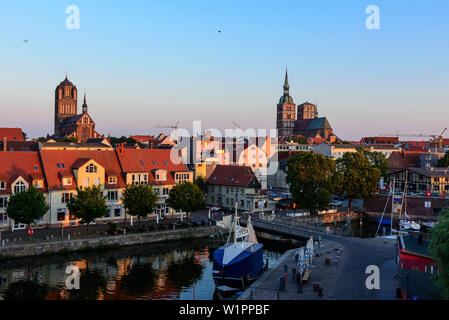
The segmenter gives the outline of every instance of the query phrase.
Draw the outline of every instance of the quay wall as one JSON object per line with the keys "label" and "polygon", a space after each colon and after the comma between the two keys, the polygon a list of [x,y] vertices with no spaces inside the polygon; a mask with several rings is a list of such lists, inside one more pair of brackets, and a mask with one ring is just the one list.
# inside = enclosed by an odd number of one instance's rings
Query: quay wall
{"label": "quay wall", "polygon": [[204,238],[216,233],[220,228],[216,226],[201,227],[167,231],[151,232],[147,233],[100,237],[88,239],[64,240],[27,244],[9,245],[4,247],[0,247],[0,258],[17,258],[51,254],[64,253],[74,251],[90,249],[98,249],[110,247],[114,247],[140,245],[168,241],[172,241],[197,238]]}

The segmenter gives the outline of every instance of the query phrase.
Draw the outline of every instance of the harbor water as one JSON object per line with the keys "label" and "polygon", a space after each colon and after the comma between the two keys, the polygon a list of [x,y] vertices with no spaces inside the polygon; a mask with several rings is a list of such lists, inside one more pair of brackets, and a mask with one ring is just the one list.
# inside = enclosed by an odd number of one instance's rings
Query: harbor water
{"label": "harbor water", "polygon": [[[212,300],[214,295],[215,287],[212,276],[213,252],[216,248],[206,239],[202,240],[165,243],[97,251],[71,253],[62,255],[29,258],[4,262],[0,263],[0,299],[11,300],[17,299],[68,300],[111,300],[115,299],[126,300]],[[258,239],[264,246],[264,262],[267,258],[270,266],[287,250],[297,245],[289,241],[275,241],[267,239]],[[79,290],[69,290],[66,283],[69,276],[68,266],[74,266],[79,272]]]}

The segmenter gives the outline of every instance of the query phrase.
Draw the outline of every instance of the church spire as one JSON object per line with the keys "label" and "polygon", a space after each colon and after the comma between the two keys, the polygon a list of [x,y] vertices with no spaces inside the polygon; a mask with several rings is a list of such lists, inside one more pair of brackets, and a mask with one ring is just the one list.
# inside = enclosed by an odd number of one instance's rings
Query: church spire
{"label": "church spire", "polygon": [[84,93],[84,102],[82,107],[82,111],[83,113],[87,113],[88,105],[87,107],[86,98],[86,93]]}
{"label": "church spire", "polygon": [[289,90],[288,75],[288,71],[286,67],[285,79],[284,86],[284,96],[289,96]]}

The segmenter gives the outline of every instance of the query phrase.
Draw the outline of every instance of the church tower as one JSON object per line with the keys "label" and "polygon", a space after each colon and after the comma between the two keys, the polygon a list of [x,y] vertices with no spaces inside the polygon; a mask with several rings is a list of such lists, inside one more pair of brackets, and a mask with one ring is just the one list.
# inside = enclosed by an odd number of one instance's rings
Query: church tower
{"label": "church tower", "polygon": [[55,91],[55,113],[54,134],[59,135],[62,124],[65,119],[75,116],[77,113],[77,88],[70,82],[66,76],[65,80],[60,83],[57,87]]}
{"label": "church tower", "polygon": [[286,136],[292,136],[295,124],[296,116],[296,106],[293,101],[293,98],[289,94],[288,72],[286,70],[284,86],[284,93],[282,97],[281,97],[277,106],[277,128],[279,137]]}

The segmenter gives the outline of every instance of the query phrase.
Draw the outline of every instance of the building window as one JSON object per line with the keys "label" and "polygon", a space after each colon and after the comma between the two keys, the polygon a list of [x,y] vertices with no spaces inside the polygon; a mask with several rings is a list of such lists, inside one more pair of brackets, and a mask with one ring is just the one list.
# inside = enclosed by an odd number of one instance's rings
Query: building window
{"label": "building window", "polygon": [[72,185],[72,178],[63,178],[63,185],[65,186]]}
{"label": "building window", "polygon": [[26,190],[26,186],[24,182],[23,181],[19,181],[15,184],[14,189],[14,194],[22,192]]}
{"label": "building window", "polygon": [[91,164],[90,165],[86,167],[86,173],[97,173],[97,167],[95,165]]}
{"label": "building window", "polygon": [[108,178],[108,184],[117,184],[117,177],[113,176],[112,176]]}
{"label": "building window", "polygon": [[61,209],[57,209],[57,221],[65,221],[66,217],[66,209],[64,208],[59,208]]}
{"label": "building window", "polygon": [[5,181],[0,181],[0,190],[5,190],[7,185]]}
{"label": "building window", "polygon": [[64,203],[68,203],[70,200],[71,199],[73,198],[73,194],[71,193],[62,193],[61,196],[61,202]]}
{"label": "building window", "polygon": [[0,225],[7,225],[8,223],[8,216],[4,213],[0,213]]}
{"label": "building window", "polygon": [[7,208],[8,198],[6,197],[0,197],[0,209],[5,209]]}
{"label": "building window", "polygon": [[33,180],[33,187],[38,188],[43,188],[43,180]]}
{"label": "building window", "polygon": [[110,201],[117,201],[118,199],[118,191],[108,191],[107,196],[107,200]]}
{"label": "building window", "polygon": [[163,188],[163,194],[164,196],[169,195],[169,188]]}
{"label": "building window", "polygon": [[114,216],[117,217],[121,217],[122,215],[122,207],[120,206],[115,206],[114,209]]}

